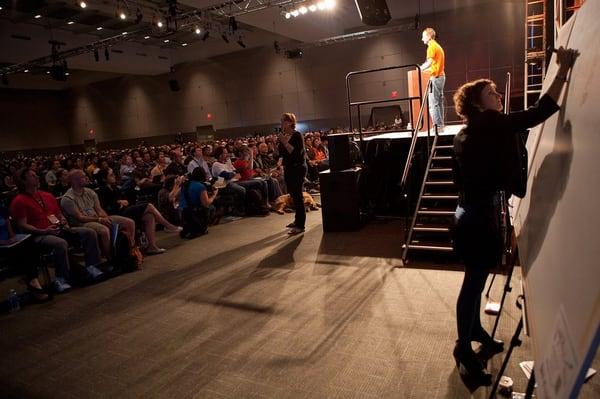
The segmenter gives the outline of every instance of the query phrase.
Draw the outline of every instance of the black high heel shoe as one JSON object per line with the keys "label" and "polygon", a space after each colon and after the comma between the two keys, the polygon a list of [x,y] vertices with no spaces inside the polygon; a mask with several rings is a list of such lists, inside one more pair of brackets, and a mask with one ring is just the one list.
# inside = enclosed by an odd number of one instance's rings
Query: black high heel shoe
{"label": "black high heel shoe", "polygon": [[482,386],[488,386],[492,384],[492,375],[488,372],[480,361],[475,353],[472,349],[463,349],[457,345],[456,345],[453,352],[457,369],[462,376]]}

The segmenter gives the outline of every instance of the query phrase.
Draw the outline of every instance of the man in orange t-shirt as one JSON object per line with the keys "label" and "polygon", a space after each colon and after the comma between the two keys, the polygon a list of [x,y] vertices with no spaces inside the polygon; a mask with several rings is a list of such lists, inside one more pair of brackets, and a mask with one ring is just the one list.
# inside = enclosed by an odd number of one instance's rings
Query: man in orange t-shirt
{"label": "man in orange t-shirt", "polygon": [[430,73],[430,80],[432,84],[432,91],[429,97],[429,111],[435,125],[437,125],[439,130],[442,130],[444,126],[444,108],[443,93],[445,82],[445,74],[444,70],[445,58],[444,50],[435,39],[437,33],[431,28],[426,28],[422,33],[422,42],[427,45],[426,62],[420,66],[422,70]]}

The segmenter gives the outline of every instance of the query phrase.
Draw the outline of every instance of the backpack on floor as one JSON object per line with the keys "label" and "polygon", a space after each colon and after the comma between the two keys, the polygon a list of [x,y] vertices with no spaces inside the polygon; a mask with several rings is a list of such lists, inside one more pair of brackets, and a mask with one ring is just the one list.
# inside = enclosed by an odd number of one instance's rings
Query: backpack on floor
{"label": "backpack on floor", "polygon": [[130,246],[129,240],[126,235],[119,231],[117,234],[115,245],[113,249],[114,253],[113,256],[113,260],[114,266],[118,269],[123,272],[131,272],[139,269],[139,260],[137,256],[132,253]]}

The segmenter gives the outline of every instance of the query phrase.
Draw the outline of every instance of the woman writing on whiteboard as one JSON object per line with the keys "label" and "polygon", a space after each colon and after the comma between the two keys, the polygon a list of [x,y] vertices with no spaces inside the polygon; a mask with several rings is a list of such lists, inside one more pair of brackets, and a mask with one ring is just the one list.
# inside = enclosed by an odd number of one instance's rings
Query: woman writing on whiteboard
{"label": "woman writing on whiteboard", "polygon": [[[467,83],[458,89],[454,96],[455,110],[467,125],[454,137],[454,179],[459,191],[459,202],[455,216],[454,247],[465,263],[465,276],[457,301],[457,320],[458,338],[454,352],[456,364],[461,374],[469,377],[481,385],[491,385],[491,378],[480,358],[485,359],[503,351],[503,342],[493,339],[483,328],[480,318],[481,295],[490,270],[499,263],[503,249],[499,218],[501,205],[499,192],[504,191],[507,197],[514,193],[524,195],[523,183],[520,179],[520,164],[516,144],[521,132],[544,121],[559,109],[557,101],[577,54],[574,50],[561,48],[557,52],[558,71],[548,90],[535,105],[524,111],[507,114],[502,113],[501,95],[497,92],[495,83],[487,79],[481,79]],[[481,346],[480,357],[472,350],[471,341],[479,342]]]}

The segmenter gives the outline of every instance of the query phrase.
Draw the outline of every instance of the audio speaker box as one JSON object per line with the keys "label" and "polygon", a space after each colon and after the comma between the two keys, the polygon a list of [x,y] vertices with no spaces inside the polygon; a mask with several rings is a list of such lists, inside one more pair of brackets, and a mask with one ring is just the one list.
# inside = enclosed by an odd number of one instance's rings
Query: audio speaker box
{"label": "audio speaker box", "polygon": [[321,195],[321,207],[323,226],[324,232],[345,231],[354,231],[359,229],[361,225],[360,216],[360,199],[358,186],[358,182],[362,168],[353,168],[340,171],[335,171],[327,170],[320,173],[319,176]]}
{"label": "audio speaker box", "polygon": [[387,0],[355,0],[355,1],[361,20],[365,25],[376,26],[386,25],[390,21],[391,17],[386,1]]}
{"label": "audio speaker box", "polygon": [[350,143],[350,135],[346,133],[340,134],[327,135],[329,154],[329,164],[331,171],[338,171],[351,168]]}

